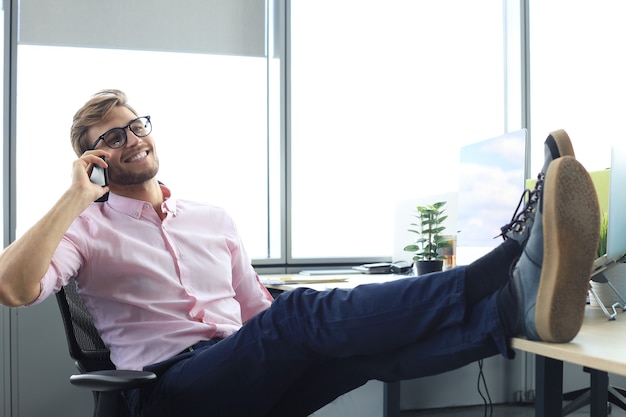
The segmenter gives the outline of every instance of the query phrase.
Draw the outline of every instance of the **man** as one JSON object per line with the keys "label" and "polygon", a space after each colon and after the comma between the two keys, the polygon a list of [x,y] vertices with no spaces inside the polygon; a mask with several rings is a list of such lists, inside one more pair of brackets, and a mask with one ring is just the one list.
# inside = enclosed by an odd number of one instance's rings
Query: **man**
{"label": "man", "polygon": [[[589,277],[599,237],[599,210],[595,191],[586,170],[575,160],[573,149],[565,131],[554,132],[545,142],[546,162],[525,207],[503,229],[504,243],[474,263],[440,273],[341,290],[319,292],[302,288],[283,294],[273,302],[258,280],[230,217],[218,208],[174,199],[169,189],[156,181],[159,164],[149,116],[141,117],[129,106],[122,91],[108,90],[98,93],[76,113],[71,133],[72,144],[79,158],[74,162],[72,184],[45,216],[0,256],[0,302],[11,307],[38,303],[73,278],[118,369],[149,369],[159,376],[153,385],[126,393],[134,416],[305,416],[348,391],[372,379],[394,381],[441,373],[498,353],[513,357],[507,341],[515,336],[560,343],[570,341],[581,327]],[[94,165],[108,168],[110,186],[104,188],[88,181]],[[92,202],[110,191],[107,203]]]}

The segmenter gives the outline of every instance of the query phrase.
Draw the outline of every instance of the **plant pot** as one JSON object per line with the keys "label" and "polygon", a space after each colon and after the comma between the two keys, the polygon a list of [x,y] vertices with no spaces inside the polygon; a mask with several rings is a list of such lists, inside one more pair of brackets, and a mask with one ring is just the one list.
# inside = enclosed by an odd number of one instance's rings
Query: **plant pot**
{"label": "plant pot", "polygon": [[437,272],[442,271],[443,265],[443,260],[423,260],[415,262],[416,268],[416,272],[418,276],[433,272]]}

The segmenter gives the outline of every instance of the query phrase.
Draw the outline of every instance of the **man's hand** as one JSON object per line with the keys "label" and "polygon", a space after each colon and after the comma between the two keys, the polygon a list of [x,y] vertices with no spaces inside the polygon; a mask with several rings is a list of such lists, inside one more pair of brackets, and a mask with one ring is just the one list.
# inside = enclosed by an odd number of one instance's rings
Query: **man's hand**
{"label": "man's hand", "polygon": [[108,158],[111,154],[101,149],[94,150],[86,151],[80,158],[75,161],[73,165],[72,182],[72,186],[84,191],[89,198],[89,202],[94,201],[102,196],[109,191],[109,187],[95,184],[90,181],[90,176],[92,172],[94,165],[98,165],[105,169],[109,166],[103,158]]}

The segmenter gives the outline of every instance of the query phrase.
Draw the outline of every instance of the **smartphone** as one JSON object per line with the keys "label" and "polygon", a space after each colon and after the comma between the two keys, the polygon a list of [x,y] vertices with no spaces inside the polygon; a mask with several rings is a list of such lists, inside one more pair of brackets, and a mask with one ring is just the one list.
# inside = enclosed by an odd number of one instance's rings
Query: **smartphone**
{"label": "smartphone", "polygon": [[[103,187],[109,185],[108,176],[108,169],[104,168],[99,165],[94,164],[92,170],[90,177],[90,181],[95,184],[99,185]],[[94,201],[98,202],[102,202],[107,201],[108,197],[108,192],[98,199]],[[100,157],[104,160],[104,157]]]}

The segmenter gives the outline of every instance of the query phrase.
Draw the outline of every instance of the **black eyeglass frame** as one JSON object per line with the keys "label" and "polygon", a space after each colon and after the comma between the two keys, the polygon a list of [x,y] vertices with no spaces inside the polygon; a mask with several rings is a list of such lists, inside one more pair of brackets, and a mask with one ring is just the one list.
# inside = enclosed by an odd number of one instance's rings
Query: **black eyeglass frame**
{"label": "black eyeglass frame", "polygon": [[[124,146],[127,142],[128,137],[126,131],[127,129],[131,131],[136,137],[143,137],[147,136],[151,133],[152,129],[151,117],[150,115],[138,117],[130,121],[128,125],[123,127],[118,127],[110,129],[97,138],[89,149],[94,150],[100,141],[104,141],[105,144],[112,149],[118,149]],[[106,135],[107,135],[113,131],[117,131],[117,130],[121,131],[123,135],[124,139],[119,146],[113,146],[104,139]],[[145,126],[147,124],[151,127],[145,131],[148,133],[143,134],[139,134],[134,131],[131,126],[140,119],[146,119],[147,123],[142,125]]]}

